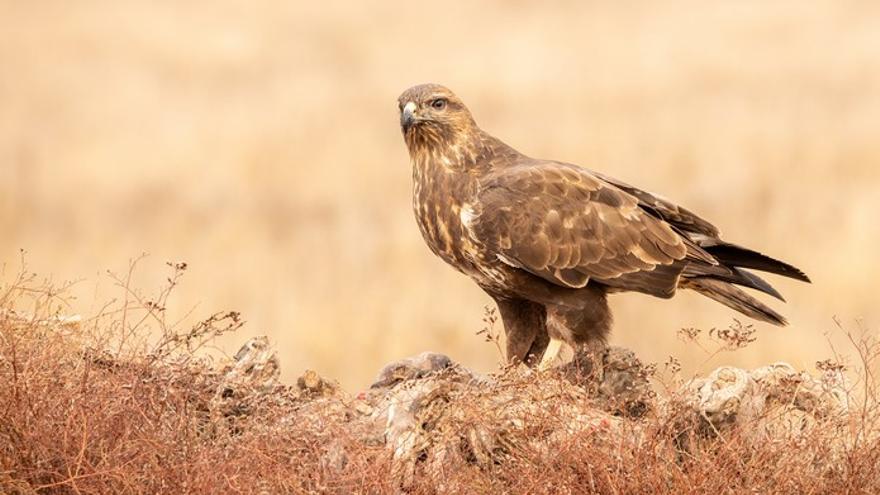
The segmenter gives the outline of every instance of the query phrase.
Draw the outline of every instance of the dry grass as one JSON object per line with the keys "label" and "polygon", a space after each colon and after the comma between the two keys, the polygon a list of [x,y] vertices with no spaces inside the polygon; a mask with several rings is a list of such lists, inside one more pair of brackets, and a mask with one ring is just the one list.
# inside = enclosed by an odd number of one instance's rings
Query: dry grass
{"label": "dry grass", "polygon": [[[162,306],[181,275],[181,266],[174,266],[166,287],[149,299],[125,285],[128,276],[120,277],[121,298],[106,305],[96,317],[74,322],[56,317],[68,294],[24,273],[0,293],[0,440],[0,493],[297,493],[325,491],[329,483],[362,486],[365,493],[381,491],[381,478],[367,467],[383,452],[378,448],[361,448],[364,457],[353,460],[352,468],[360,471],[356,478],[326,479],[320,465],[320,450],[336,433],[342,422],[328,413],[326,428],[291,420],[286,428],[271,427],[284,417],[296,416],[297,405],[280,389],[272,402],[254,404],[245,414],[220,415],[212,405],[224,372],[198,351],[218,336],[240,327],[236,313],[218,313],[185,330],[165,321]],[[37,310],[24,317],[13,309],[24,306]]]}
{"label": "dry grass", "polygon": [[[363,386],[384,362],[428,349],[445,352],[474,369],[493,370],[497,356],[473,338],[487,296],[430,254],[420,238],[410,210],[410,168],[396,122],[395,97],[409,85],[430,80],[447,84],[465,98],[482,126],[531,155],[562,159],[592,167],[679,200],[721,226],[728,237],[803,267],[816,283],[810,286],[774,279],[790,303],[778,307],[793,323],[788,331],[757,325],[758,343],[731,358],[746,367],[783,358],[802,367],[825,357],[832,315],[880,327],[875,293],[880,267],[873,250],[880,242],[878,164],[880,160],[880,13],[876,2],[823,0],[807,2],[563,2],[552,5],[502,1],[446,3],[427,12],[411,1],[330,3],[268,1],[255,8],[231,1],[149,1],[1,2],[0,19],[0,260],[13,263],[22,247],[39,270],[63,280],[89,280],[73,288],[72,312],[89,313],[114,289],[92,276],[146,250],[154,256],[154,267],[141,273],[140,285],[151,286],[164,277],[159,261],[188,260],[191,276],[169,311],[179,315],[196,304],[240,310],[251,322],[244,332],[267,333],[278,345],[290,380],[305,366],[338,378],[348,387]],[[677,328],[726,326],[733,314],[720,305],[686,292],[670,302],[632,295],[613,298],[617,322],[613,339],[655,362],[677,354],[687,372],[713,366],[676,339]],[[230,352],[241,338],[217,341]]]}
{"label": "dry grass", "polygon": [[[192,327],[175,325],[162,314],[183,267],[172,265],[167,285],[150,298],[129,287],[127,274],[119,277],[120,297],[93,317],[75,323],[58,317],[68,295],[24,273],[0,290],[0,491],[7,493],[397,493],[403,484],[384,435],[366,435],[347,394],[322,397],[301,393],[296,386],[275,385],[271,393],[224,388],[224,364],[212,362],[202,352],[216,336],[238,329],[237,314],[219,313]],[[573,429],[572,411],[591,412],[596,400],[562,378],[504,371],[491,384],[469,383],[427,408],[434,411],[418,420],[424,433],[456,447],[435,463],[437,452],[416,453],[415,468],[406,484],[409,493],[876,493],[880,488],[880,419],[874,374],[879,351],[876,341],[867,338],[851,342],[860,360],[851,364],[854,406],[848,414],[807,423],[772,436],[755,435],[757,423],[749,422],[718,432],[710,430],[675,400],[635,418],[607,416],[588,428]],[[486,446],[485,438],[473,432],[495,428],[520,409],[528,410],[525,421],[503,434],[503,443]],[[719,347],[745,345],[750,330],[740,327],[713,334]],[[682,384],[673,368],[662,397],[673,398]],[[217,408],[218,397],[235,396],[235,408]],[[840,364],[828,360],[822,369],[836,370]],[[505,408],[496,407],[498,397],[508,397]]]}

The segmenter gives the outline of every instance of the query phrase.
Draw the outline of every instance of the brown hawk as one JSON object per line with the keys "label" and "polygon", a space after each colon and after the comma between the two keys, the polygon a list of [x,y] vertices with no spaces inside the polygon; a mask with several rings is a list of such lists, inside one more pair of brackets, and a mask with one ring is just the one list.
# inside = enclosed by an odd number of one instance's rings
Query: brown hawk
{"label": "brown hawk", "polygon": [[420,231],[432,252],[475,281],[496,301],[505,328],[507,358],[532,365],[540,361],[551,340],[566,342],[576,350],[594,344],[604,345],[612,321],[606,294],[631,290],[663,298],[671,298],[680,287],[694,290],[755,319],[783,326],[785,318],[736,286],[755,289],[783,300],[780,294],[765,281],[747,269],[769,272],[808,282],[808,277],[795,267],[749,249],[720,240],[720,231],[707,221],[668,200],[601,174],[567,163],[528,157],[479,128],[462,101],[446,87],[430,83],[409,88],[399,98],[400,122],[413,167],[413,206]]}

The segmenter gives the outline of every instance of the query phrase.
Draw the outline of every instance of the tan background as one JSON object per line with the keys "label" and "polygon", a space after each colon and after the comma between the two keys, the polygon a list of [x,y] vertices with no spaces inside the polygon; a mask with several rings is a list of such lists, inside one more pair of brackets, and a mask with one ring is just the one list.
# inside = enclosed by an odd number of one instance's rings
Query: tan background
{"label": "tan background", "polygon": [[[430,81],[444,83],[460,93],[482,126],[527,154],[576,162],[667,195],[716,222],[730,239],[790,261],[813,276],[813,286],[773,278],[790,303],[776,306],[793,322],[786,330],[759,325],[758,344],[725,360],[748,365],[784,359],[805,367],[831,354],[824,336],[836,314],[851,329],[859,317],[876,329],[880,188],[880,5],[875,2],[548,2],[435,2],[425,11],[406,1],[396,3],[144,1],[0,1],[0,259],[13,271],[23,247],[31,268],[60,280],[82,278],[72,310],[89,314],[114,293],[101,271],[123,269],[128,258],[149,251],[136,284],[148,290],[161,284],[166,260],[186,260],[192,265],[170,311],[180,314],[197,303],[196,316],[223,309],[240,309],[248,321],[247,334],[267,333],[279,347],[287,379],[308,367],[339,379],[349,388],[361,387],[389,360],[431,348],[486,371],[498,361],[498,352],[475,335],[488,298],[464,278],[430,255],[419,235],[410,210],[411,171],[397,124],[395,97],[409,85]],[[733,312],[707,299],[684,293],[669,302],[629,294],[613,298],[617,321],[613,341],[636,349],[647,360],[662,362],[671,353],[683,358],[689,372],[706,366],[703,352],[676,339],[677,328],[728,326]],[[220,342],[230,352],[247,336],[240,333]]]}

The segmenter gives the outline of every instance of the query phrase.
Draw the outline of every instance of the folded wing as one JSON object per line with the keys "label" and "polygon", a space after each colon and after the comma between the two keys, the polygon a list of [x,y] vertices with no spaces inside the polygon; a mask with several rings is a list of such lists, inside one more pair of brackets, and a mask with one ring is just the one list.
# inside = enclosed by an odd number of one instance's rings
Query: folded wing
{"label": "folded wing", "polygon": [[638,291],[669,298],[674,292],[684,267],[693,262],[709,267],[718,265],[712,257],[662,219],[651,215],[642,208],[638,198],[578,167],[555,162],[534,162],[508,168],[485,179],[469,228],[474,237],[494,251],[502,261],[563,287],[578,288],[585,286],[591,279],[615,288]]}

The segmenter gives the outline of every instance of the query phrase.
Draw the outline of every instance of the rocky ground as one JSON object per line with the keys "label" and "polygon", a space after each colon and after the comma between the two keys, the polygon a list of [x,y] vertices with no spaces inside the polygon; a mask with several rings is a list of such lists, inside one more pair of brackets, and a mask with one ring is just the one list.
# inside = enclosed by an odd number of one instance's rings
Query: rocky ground
{"label": "rocky ground", "polygon": [[229,362],[212,363],[185,352],[117,353],[82,335],[84,323],[74,319],[35,320],[9,311],[0,316],[0,441],[0,485],[9,493],[107,493],[111,492],[272,493],[605,493],[838,492],[872,492],[880,488],[876,415],[865,400],[858,401],[842,367],[826,364],[816,376],[781,362],[750,370],[724,366],[703,377],[660,383],[653,367],[642,364],[630,350],[612,347],[594,363],[582,359],[542,372],[515,365],[484,376],[461,366],[448,356],[428,352],[386,365],[368,390],[352,394],[340,389],[333,381],[306,370],[293,385],[278,382],[281,365],[265,337],[250,339]]}

